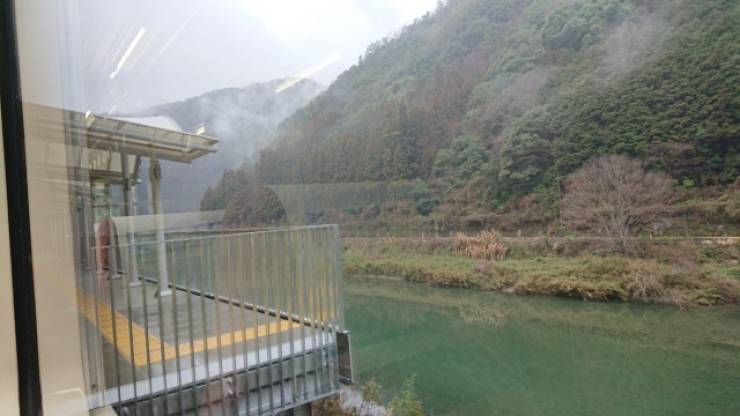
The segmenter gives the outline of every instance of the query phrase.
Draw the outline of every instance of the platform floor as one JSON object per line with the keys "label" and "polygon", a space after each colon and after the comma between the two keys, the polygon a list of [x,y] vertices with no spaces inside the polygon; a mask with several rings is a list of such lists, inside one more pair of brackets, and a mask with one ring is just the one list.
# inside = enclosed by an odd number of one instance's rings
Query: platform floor
{"label": "platform floor", "polygon": [[[266,392],[272,398],[265,406],[274,407],[322,395],[337,384],[334,352],[335,340],[330,331],[252,310],[244,306],[216,300],[184,290],[173,290],[170,296],[157,296],[157,285],[147,282],[131,287],[121,278],[99,282],[95,291],[82,291],[80,295],[90,351],[96,351],[96,356],[89,359],[93,382],[99,394],[97,400],[103,405],[142,400],[168,392],[179,391],[216,381],[216,387],[207,389],[209,403],[234,394],[234,386],[246,392],[256,389],[259,395],[264,395],[263,386],[277,387],[280,397],[276,400],[273,391]],[[272,364],[276,367],[267,371],[255,371],[251,377],[243,377],[247,369],[257,369]]]}

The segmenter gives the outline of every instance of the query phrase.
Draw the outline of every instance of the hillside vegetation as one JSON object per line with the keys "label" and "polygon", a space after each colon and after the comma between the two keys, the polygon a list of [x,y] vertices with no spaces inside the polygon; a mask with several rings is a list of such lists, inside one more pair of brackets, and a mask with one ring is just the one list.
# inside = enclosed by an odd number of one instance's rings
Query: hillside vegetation
{"label": "hillside vegetation", "polygon": [[681,187],[723,186],[735,181],[740,171],[740,5],[731,0],[450,0],[389,38],[370,45],[357,64],[342,74],[327,90],[280,125],[274,144],[262,152],[256,168],[260,180],[271,185],[414,180],[426,182],[442,204],[484,211],[503,209],[526,195],[551,207],[563,180],[594,155],[623,154],[643,160],[649,169],[664,171]]}

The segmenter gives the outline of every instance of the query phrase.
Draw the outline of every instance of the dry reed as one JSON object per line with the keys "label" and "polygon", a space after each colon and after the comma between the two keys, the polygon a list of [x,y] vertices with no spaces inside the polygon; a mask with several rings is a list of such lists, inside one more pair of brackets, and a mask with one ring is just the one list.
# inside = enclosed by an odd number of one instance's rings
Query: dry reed
{"label": "dry reed", "polygon": [[496,261],[505,260],[508,249],[504,246],[496,232],[490,230],[484,231],[475,236],[469,236],[462,234],[457,234],[452,245],[455,253],[468,257]]}

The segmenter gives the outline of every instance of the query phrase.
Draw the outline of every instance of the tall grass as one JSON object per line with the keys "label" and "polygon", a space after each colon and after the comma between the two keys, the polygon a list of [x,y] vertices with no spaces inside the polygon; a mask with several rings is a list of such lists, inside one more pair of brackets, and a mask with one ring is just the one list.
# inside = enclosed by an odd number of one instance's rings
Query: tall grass
{"label": "tall grass", "polygon": [[507,253],[507,249],[501,241],[497,233],[489,230],[482,232],[475,236],[468,236],[464,234],[458,234],[453,241],[453,248],[455,253],[463,255],[471,258],[498,261],[504,260]]}
{"label": "tall grass", "polygon": [[735,262],[736,248],[729,247],[719,254],[714,248],[709,259],[700,248],[674,247],[668,250],[661,246],[648,248],[631,257],[610,253],[595,253],[586,249],[567,255],[557,255],[557,248],[529,247],[515,247],[509,252],[514,254],[502,261],[493,261],[460,255],[452,242],[441,243],[433,240],[428,242],[392,241],[381,241],[345,244],[345,270],[347,274],[390,276],[410,281],[442,286],[474,288],[484,290],[500,290],[518,294],[559,296],[602,301],[611,300],[671,304],[682,306],[737,303],[740,298],[740,281],[723,272]]}

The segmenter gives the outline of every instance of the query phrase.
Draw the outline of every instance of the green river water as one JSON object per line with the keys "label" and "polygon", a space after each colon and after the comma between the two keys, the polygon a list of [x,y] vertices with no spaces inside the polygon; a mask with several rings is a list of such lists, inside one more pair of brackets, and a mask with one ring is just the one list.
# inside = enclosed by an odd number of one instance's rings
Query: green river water
{"label": "green river water", "polygon": [[346,284],[346,321],[351,330],[355,368],[360,381],[375,377],[389,396],[411,374],[417,374],[417,389],[427,415],[696,415],[701,416],[740,415],[740,306],[701,308],[686,310],[663,306],[587,302],[556,298],[526,297],[461,289],[446,289],[379,278],[349,277]]}

